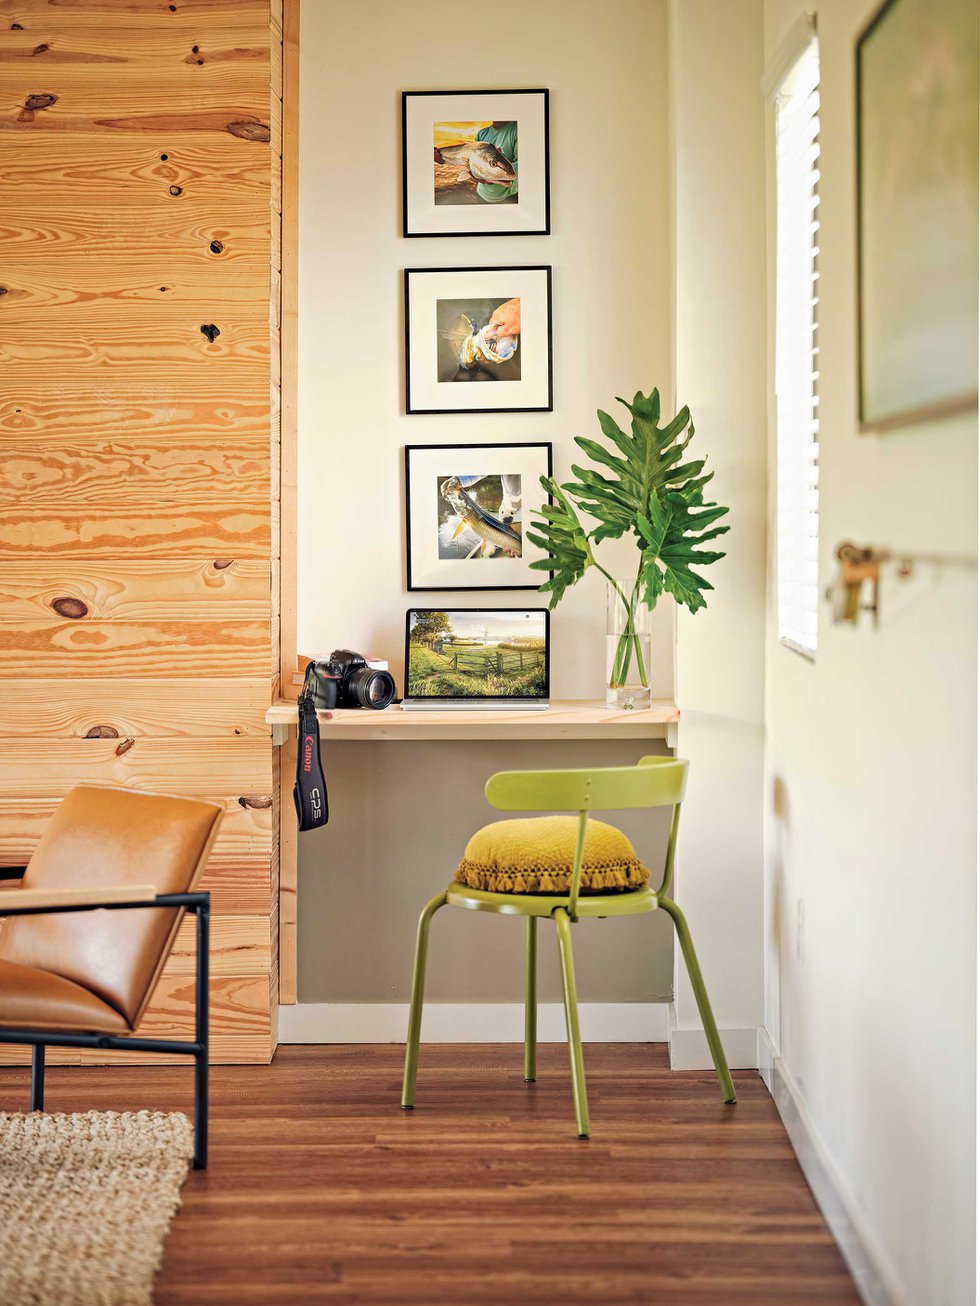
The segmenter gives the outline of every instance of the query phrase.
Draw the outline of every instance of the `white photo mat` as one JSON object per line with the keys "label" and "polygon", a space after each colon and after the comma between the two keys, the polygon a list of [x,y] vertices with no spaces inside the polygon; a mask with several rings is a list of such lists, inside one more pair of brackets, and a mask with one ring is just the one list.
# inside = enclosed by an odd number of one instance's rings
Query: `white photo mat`
{"label": "white photo mat", "polygon": [[[544,90],[523,91],[434,93],[403,92],[403,232],[404,236],[549,234],[550,226],[549,199],[548,92]],[[433,164],[434,124],[441,122],[470,122],[487,120],[518,122],[518,202],[475,205],[435,205]]]}
{"label": "white photo mat", "polygon": [[[550,411],[552,406],[551,267],[515,267],[471,269],[405,269],[406,357],[406,409],[407,413],[525,411]],[[520,380],[469,383],[438,380],[438,343],[437,306],[440,300],[485,299],[499,297],[501,303],[516,297],[521,299]]]}
{"label": "white photo mat", "polygon": [[[539,478],[552,475],[552,447],[550,443],[406,446],[406,510],[408,590],[465,590],[536,589],[548,579],[549,572],[532,570],[529,563],[549,556],[526,539],[527,528],[533,525],[531,513],[548,499]],[[439,557],[439,481],[448,476],[519,475],[521,479],[520,521],[523,537],[520,557],[498,556],[447,559]]]}

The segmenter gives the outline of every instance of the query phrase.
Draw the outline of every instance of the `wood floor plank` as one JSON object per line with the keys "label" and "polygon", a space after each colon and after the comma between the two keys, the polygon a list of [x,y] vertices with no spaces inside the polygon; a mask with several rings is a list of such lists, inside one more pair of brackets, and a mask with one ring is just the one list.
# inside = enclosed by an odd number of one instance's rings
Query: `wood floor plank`
{"label": "wood floor plank", "polygon": [[[213,1072],[210,1170],[188,1176],[155,1291],[156,1306],[322,1303],[332,1306],[557,1306],[859,1306],[859,1297],[801,1173],[770,1096],[755,1072],[735,1073],[740,1104],[724,1107],[712,1074],[671,1073],[663,1045],[592,1044],[585,1047],[594,1137],[586,1143],[575,1139],[565,1048],[542,1046],[537,1084],[522,1083],[520,1047],[424,1046],[416,1111],[404,1114],[397,1108],[403,1050],[400,1046],[280,1047],[271,1066],[216,1068]],[[47,1089],[48,1109],[190,1109],[191,1081],[187,1069],[52,1070]],[[0,1073],[0,1109],[24,1109],[27,1072],[3,1069]]]}

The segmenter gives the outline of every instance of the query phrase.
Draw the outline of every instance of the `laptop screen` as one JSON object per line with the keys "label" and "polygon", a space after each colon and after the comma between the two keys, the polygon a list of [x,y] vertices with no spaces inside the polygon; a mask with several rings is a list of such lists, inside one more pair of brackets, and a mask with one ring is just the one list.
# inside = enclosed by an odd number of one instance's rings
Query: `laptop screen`
{"label": "laptop screen", "polygon": [[546,609],[524,609],[457,608],[453,609],[409,609],[406,622],[405,699],[481,700],[492,699],[548,699],[550,678],[549,613]]}

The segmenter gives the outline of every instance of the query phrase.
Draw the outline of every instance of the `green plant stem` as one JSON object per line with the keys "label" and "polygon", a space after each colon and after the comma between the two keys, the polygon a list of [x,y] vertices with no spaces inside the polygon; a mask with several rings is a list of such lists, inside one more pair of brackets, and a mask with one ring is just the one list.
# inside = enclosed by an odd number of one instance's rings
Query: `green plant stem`
{"label": "green plant stem", "polygon": [[621,688],[626,684],[630,666],[635,651],[639,678],[644,688],[648,688],[648,682],[640,636],[636,628],[635,611],[639,597],[640,575],[639,570],[629,600],[616,580],[600,566],[599,569],[613,586],[623,603],[626,613],[625,627],[618,639],[617,649],[610,677],[610,688]]}

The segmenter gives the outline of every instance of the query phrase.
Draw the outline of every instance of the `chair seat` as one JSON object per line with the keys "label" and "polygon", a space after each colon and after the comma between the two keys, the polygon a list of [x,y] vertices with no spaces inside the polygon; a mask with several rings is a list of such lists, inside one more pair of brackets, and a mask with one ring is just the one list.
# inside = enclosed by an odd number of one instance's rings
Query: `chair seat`
{"label": "chair seat", "polygon": [[131,1032],[129,1025],[119,1012],[83,986],[43,969],[18,963],[0,960],[0,1027],[23,1029],[126,1035]]}
{"label": "chair seat", "polygon": [[[549,917],[557,907],[567,906],[567,895],[523,894],[493,892],[470,888],[453,880],[447,890],[447,904],[454,906],[478,911],[525,916]],[[647,886],[636,890],[623,890],[606,894],[591,893],[579,896],[575,913],[581,918],[618,917],[653,912],[659,906],[656,893]]]}

